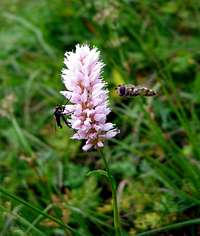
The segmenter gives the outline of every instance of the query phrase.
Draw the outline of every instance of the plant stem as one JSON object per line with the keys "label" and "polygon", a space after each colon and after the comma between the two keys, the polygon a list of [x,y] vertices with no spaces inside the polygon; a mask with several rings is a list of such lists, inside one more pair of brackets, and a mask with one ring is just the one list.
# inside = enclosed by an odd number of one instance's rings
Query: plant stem
{"label": "plant stem", "polygon": [[119,213],[117,200],[116,187],[116,183],[114,178],[109,168],[108,162],[107,161],[102,151],[100,149],[99,151],[100,153],[105,165],[106,171],[107,172],[109,181],[111,185],[112,193],[113,214],[114,218],[114,222],[115,234],[117,236],[121,236],[121,227]]}

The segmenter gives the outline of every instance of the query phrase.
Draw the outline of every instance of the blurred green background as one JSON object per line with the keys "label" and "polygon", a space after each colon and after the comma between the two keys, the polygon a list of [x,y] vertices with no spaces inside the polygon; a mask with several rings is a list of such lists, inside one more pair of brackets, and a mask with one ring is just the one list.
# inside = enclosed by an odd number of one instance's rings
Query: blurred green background
{"label": "blurred green background", "polygon": [[[113,112],[109,117],[122,131],[116,139],[109,141],[104,149],[104,154],[109,161],[113,173],[118,183],[118,197],[120,201],[120,212],[124,235],[150,235],[149,229],[162,229],[154,235],[188,235],[193,236],[200,235],[200,222],[190,222],[178,227],[173,227],[174,223],[198,218],[200,214],[200,96],[200,4],[199,0],[184,1],[180,0],[141,0],[84,0],[39,0],[0,0],[0,82],[0,186],[14,195],[71,226],[77,231],[71,234],[54,221],[7,196],[0,192],[0,236],[33,236],[37,235],[61,236],[68,235],[101,236],[114,235],[112,215],[111,188],[104,177],[86,177],[87,171],[105,167],[96,151],[84,153],[81,150],[81,142],[70,139],[73,132],[67,127],[60,129],[56,128],[53,112],[55,105],[67,102],[58,92],[64,89],[60,76],[65,52],[73,49],[77,43],[86,43],[97,46],[106,65],[104,73],[110,92],[110,100]],[[158,96],[153,98],[139,98],[121,99],[116,94],[114,88],[120,83],[128,83],[149,86],[159,92]],[[167,231],[161,228],[169,225]]]}

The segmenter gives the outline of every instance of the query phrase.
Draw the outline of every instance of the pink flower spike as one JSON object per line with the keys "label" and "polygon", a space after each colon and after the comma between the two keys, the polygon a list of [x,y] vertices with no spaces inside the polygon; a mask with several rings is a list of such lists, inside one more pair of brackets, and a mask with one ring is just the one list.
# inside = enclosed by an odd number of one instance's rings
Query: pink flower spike
{"label": "pink flower spike", "polygon": [[91,48],[86,45],[76,45],[76,48],[74,52],[66,52],[65,55],[64,63],[66,67],[62,71],[62,79],[66,89],[66,91],[60,91],[67,98],[70,103],[69,105],[65,105],[65,113],[69,116],[68,121],[72,128],[74,129],[75,133],[72,138],[80,140],[82,139],[86,141],[85,145],[82,148],[85,152],[93,148],[102,148],[106,139],[112,138],[120,132],[112,123],[106,121],[107,116],[111,111],[108,104],[108,91],[105,87],[106,84],[101,77],[102,71],[104,65],[100,59],[100,53],[97,48]]}

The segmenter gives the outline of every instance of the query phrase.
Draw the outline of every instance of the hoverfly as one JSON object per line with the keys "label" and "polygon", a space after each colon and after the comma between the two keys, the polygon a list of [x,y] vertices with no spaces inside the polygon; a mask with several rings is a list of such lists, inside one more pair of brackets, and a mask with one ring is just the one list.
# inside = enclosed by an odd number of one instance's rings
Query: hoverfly
{"label": "hoverfly", "polygon": [[138,86],[127,84],[129,85],[118,85],[118,87],[116,89],[119,96],[129,97],[130,96],[155,96],[157,93],[153,90],[143,86]]}
{"label": "hoverfly", "polygon": [[56,120],[57,126],[60,128],[62,128],[61,119],[62,117],[62,119],[67,126],[70,127],[70,126],[65,117],[66,115],[70,115],[65,113],[64,114],[65,106],[63,105],[57,105],[55,108],[54,112],[54,116]]}

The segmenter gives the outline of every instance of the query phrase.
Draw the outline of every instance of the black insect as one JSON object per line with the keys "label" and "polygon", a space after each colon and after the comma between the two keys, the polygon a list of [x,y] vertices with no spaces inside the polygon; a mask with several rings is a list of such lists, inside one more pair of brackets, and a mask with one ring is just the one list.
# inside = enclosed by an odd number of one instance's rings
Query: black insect
{"label": "black insect", "polygon": [[65,117],[66,115],[70,115],[65,113],[64,114],[65,106],[63,105],[58,105],[55,107],[54,114],[56,121],[58,127],[61,128],[62,128],[61,119],[62,119],[67,126],[70,127],[70,126]]}
{"label": "black insect", "polygon": [[147,88],[147,87],[131,85],[127,84],[129,85],[118,85],[118,87],[116,89],[119,96],[129,97],[130,96],[155,96],[157,93],[151,89]]}

